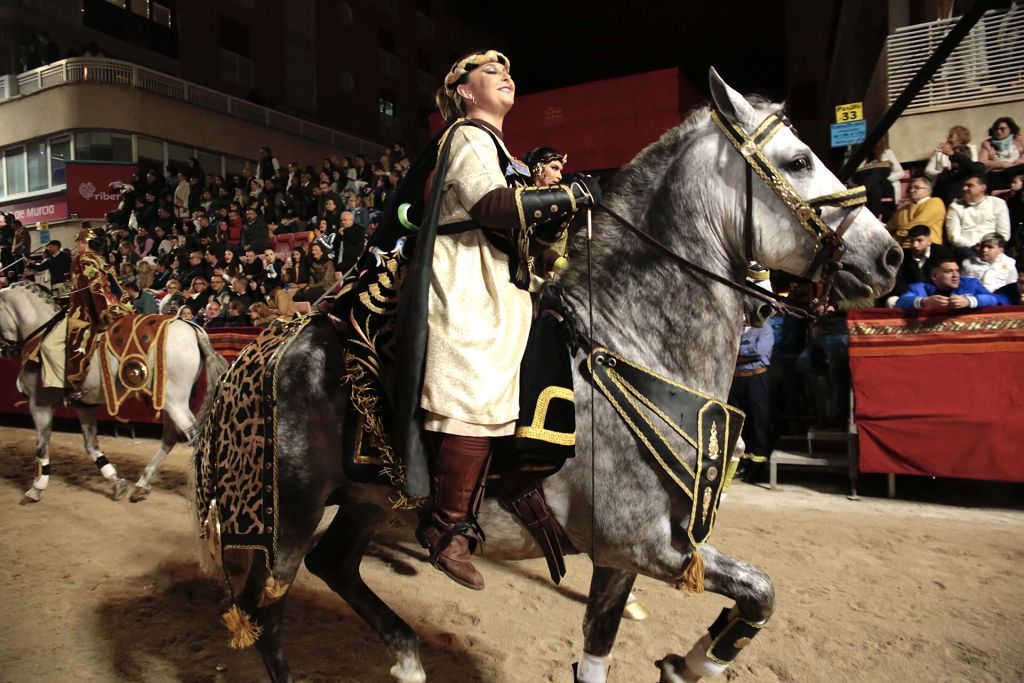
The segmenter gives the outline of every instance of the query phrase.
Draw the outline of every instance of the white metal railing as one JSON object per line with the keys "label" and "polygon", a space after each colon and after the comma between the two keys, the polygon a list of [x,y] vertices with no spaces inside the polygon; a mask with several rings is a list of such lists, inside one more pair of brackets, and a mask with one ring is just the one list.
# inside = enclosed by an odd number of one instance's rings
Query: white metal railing
{"label": "white metal railing", "polygon": [[[974,27],[908,107],[908,111],[945,105],[975,102],[1000,98],[1024,98],[1024,6],[1015,3],[1009,10],[988,12]],[[960,18],[953,18],[900,28],[887,38],[888,98],[890,103],[896,99],[926,60]]]}
{"label": "white metal railing", "polygon": [[81,83],[92,82],[133,87],[287,133],[325,144],[375,157],[385,151],[381,145],[259,105],[150,69],[118,60],[91,57],[66,59],[10,77],[17,82],[17,94],[7,81],[0,79],[0,103],[17,95],[26,95],[67,83]]}

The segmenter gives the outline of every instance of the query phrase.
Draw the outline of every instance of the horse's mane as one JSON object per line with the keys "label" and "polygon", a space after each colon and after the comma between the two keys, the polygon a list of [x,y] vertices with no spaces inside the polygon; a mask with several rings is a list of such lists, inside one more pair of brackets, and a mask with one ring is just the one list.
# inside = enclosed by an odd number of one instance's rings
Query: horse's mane
{"label": "horse's mane", "polygon": [[28,280],[21,280],[10,285],[9,289],[22,289],[35,296],[45,303],[55,312],[61,310],[59,305],[56,303],[50,290],[35,282]]}
{"label": "horse's mane", "polygon": [[[638,226],[651,230],[649,211],[657,204],[651,200],[658,193],[662,191],[669,169],[687,147],[705,134],[709,127],[714,128],[710,118],[711,104],[707,103],[691,109],[680,124],[668,130],[656,141],[650,144],[638,153],[635,158],[617,172],[606,190],[603,203]],[[624,230],[617,222],[599,211],[594,219],[600,223],[600,229],[595,231],[592,245],[597,259],[615,254]],[[763,116],[782,110],[783,105],[757,95],[749,95],[745,98]],[[586,239],[581,234],[576,239]]]}

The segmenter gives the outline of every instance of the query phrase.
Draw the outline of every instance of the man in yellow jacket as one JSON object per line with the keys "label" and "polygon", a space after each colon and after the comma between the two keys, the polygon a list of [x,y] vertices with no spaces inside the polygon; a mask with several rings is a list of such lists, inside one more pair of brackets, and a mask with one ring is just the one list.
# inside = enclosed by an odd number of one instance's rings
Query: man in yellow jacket
{"label": "man in yellow jacket", "polygon": [[946,208],[941,199],[932,196],[932,182],[924,177],[913,179],[909,187],[911,202],[899,208],[887,224],[887,228],[891,235],[905,248],[910,247],[907,232],[914,225],[925,225],[929,227],[932,244],[943,244],[943,228],[946,216]]}

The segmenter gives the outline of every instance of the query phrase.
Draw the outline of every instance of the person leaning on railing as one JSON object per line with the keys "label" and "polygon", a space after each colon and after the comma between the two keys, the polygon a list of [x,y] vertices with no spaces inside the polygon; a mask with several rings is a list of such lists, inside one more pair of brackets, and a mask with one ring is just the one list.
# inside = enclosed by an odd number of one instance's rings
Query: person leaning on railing
{"label": "person leaning on railing", "polygon": [[996,119],[989,131],[989,138],[982,143],[978,159],[985,167],[989,177],[989,190],[995,191],[1009,188],[1013,177],[1024,172],[1024,137],[1022,137],[1020,128],[1011,117],[1001,117]]}

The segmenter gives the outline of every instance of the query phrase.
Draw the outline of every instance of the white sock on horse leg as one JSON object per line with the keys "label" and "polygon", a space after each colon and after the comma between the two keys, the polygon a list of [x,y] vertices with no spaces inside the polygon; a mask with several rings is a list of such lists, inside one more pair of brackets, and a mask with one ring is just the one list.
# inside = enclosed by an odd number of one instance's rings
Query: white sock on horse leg
{"label": "white sock on horse leg", "polygon": [[584,651],[579,661],[576,678],[579,683],[606,683],[609,669],[610,667],[609,662],[611,656],[603,657],[592,655]]}
{"label": "white sock on horse leg", "polygon": [[33,482],[33,488],[42,491],[48,487],[50,468],[49,457],[37,458],[38,469],[36,477]]}
{"label": "white sock on horse leg", "polygon": [[107,459],[105,455],[101,454],[96,458],[95,463],[98,468],[100,473],[103,478],[109,480],[116,479],[117,475],[116,469]]}
{"label": "white sock on horse leg", "polygon": [[706,633],[701,639],[696,642],[685,658],[686,667],[689,673],[701,678],[713,678],[720,675],[728,668],[728,664],[721,664],[712,660],[708,657],[707,652],[712,643],[711,635]]}

